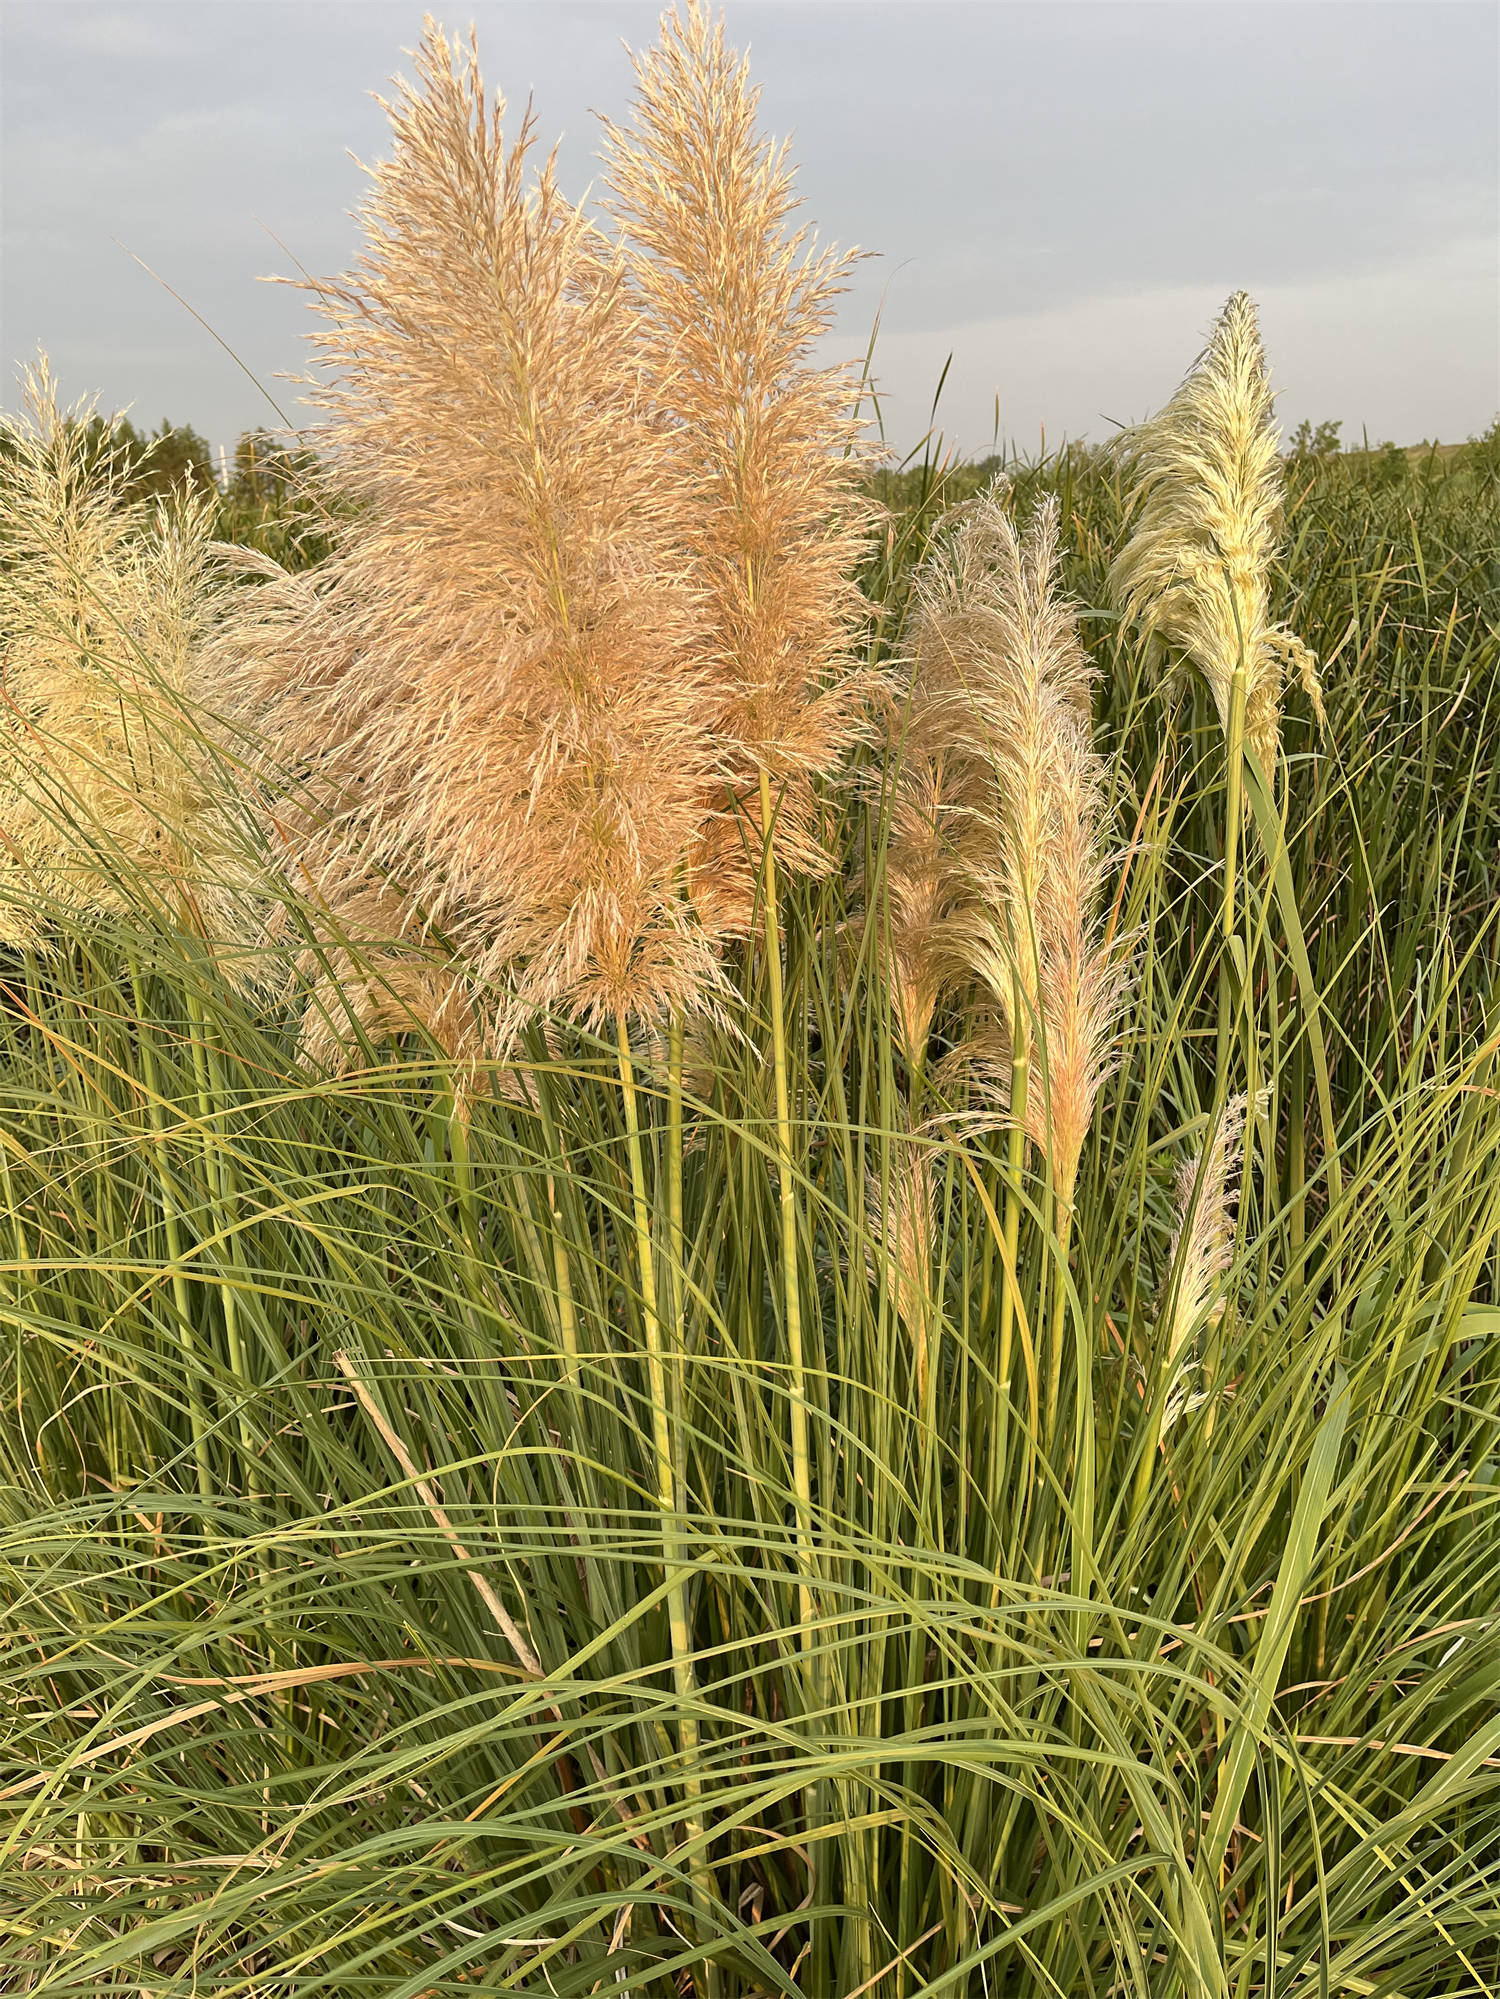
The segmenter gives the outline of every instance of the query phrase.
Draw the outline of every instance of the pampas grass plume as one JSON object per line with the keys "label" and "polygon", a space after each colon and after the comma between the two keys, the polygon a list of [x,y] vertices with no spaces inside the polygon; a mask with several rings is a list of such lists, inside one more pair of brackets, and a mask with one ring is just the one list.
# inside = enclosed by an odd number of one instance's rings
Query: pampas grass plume
{"label": "pampas grass plume", "polygon": [[885,1282],[899,1321],[912,1345],[913,1379],[919,1402],[925,1404],[930,1377],[934,1300],[935,1198],[934,1151],[918,1137],[903,1134],[893,1139],[890,1173],[884,1180],[873,1174],[868,1182],[866,1208],[872,1245],[871,1272]]}
{"label": "pampas grass plume", "polygon": [[1243,290],[1228,300],[1201,356],[1161,413],[1124,438],[1135,523],[1109,574],[1110,601],[1144,636],[1182,650],[1203,674],[1227,733],[1235,674],[1244,667],[1246,739],[1267,772],[1273,770],[1278,744],[1283,680],[1295,670],[1322,720],[1322,703],[1314,656],[1292,632],[1270,618],[1271,571],[1281,543],[1282,489],[1274,406],[1255,306]]}
{"label": "pampas grass plume", "polygon": [[222,947],[224,969],[233,977],[249,976],[254,960],[248,946],[259,929],[259,869],[252,842],[226,803],[235,746],[217,721],[220,690],[206,662],[230,587],[214,562],[212,499],[185,491],[154,503],[125,498],[111,452],[89,437],[90,408],[63,410],[44,360],[25,380],[27,415],[4,419],[0,474],[4,561],[0,563],[0,834],[0,944],[47,949],[54,921],[96,919],[146,908]]}
{"label": "pampas grass plume", "polygon": [[1164,1355],[1168,1365],[1176,1364],[1189,1337],[1208,1315],[1222,1315],[1223,1301],[1214,1299],[1232,1260],[1248,1098],[1244,1092],[1228,1098],[1207,1148],[1181,1163],[1176,1180],[1177,1222],[1171,1240],[1158,1319],[1164,1330]]}
{"label": "pampas grass plume", "polygon": [[1098,1093],[1107,1075],[1126,974],[1122,952],[1104,933],[1099,907],[1110,858],[1104,836],[1103,777],[1090,734],[1090,669],[1071,608],[1057,588],[1059,517],[1055,499],[1040,504],[1023,539],[1014,529],[1003,484],[995,483],[966,508],[948,542],[919,578],[914,685],[916,785],[940,793],[932,820],[943,829],[940,854],[898,836],[887,869],[898,885],[897,914],[909,908],[923,869],[942,881],[947,906],[925,929],[900,925],[893,938],[902,982],[918,989],[959,973],[978,980],[1004,1029],[998,1054],[978,1036],[960,1051],[960,1063],[993,1094],[1018,1044],[1036,1045],[1042,1070],[1021,1111],[1027,1133],[1048,1156],[1060,1197],[1069,1204]]}
{"label": "pampas grass plume", "polygon": [[787,150],[760,135],[747,66],[698,4],[664,15],[659,44],[635,59],[638,87],[632,130],[609,126],[607,207],[619,225],[652,384],[688,508],[688,547],[709,622],[701,642],[721,681],[713,723],[726,768],[705,799],[708,810],[693,864],[693,895],[711,919],[749,928],[758,867],[760,779],[770,780],[776,860],[795,871],[824,871],[830,862],[819,841],[815,780],[834,773],[861,726],[861,681],[849,669],[850,640],[864,606],[850,576],[864,543],[869,506],[859,498],[858,383],[846,369],[813,367],[811,350],[827,330],[851,258],[813,248],[804,232],[787,229],[796,202]]}
{"label": "pampas grass plume", "polygon": [[385,905],[401,939],[442,933],[483,990],[510,998],[509,1019],[554,1006],[587,1021],[692,1008],[716,981],[715,940],[680,887],[719,761],[710,730],[721,696],[686,558],[674,444],[644,396],[634,315],[625,306],[623,265],[604,238],[559,192],[550,160],[533,171],[530,117],[507,144],[502,100],[486,101],[473,48],[456,51],[429,21],[410,84],[388,106],[395,143],[362,212],[367,247],[349,278],[315,286],[333,463],[361,503],[326,570],[304,589],[273,588],[239,635],[248,675],[279,764],[306,772],[315,811],[285,814],[297,866],[332,912]]}

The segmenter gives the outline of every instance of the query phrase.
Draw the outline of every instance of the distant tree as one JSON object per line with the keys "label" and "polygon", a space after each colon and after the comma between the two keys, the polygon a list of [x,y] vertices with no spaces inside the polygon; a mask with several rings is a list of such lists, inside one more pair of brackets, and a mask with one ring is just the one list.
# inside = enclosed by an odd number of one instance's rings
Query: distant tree
{"label": "distant tree", "polygon": [[1469,440],[1476,460],[1483,469],[1492,475],[1500,477],[1500,415],[1498,415],[1486,429]]}
{"label": "distant tree", "polygon": [[90,447],[113,458],[122,489],[132,499],[173,492],[185,485],[203,491],[217,489],[209,443],[190,425],[175,425],[165,418],[154,433],[143,432],[126,417],[103,418],[95,415],[87,425],[86,434]]}
{"label": "distant tree", "polygon": [[1325,420],[1314,426],[1308,419],[1303,419],[1292,434],[1288,444],[1288,455],[1294,459],[1321,460],[1337,455],[1341,449],[1340,437],[1341,425],[1339,421]]}
{"label": "distant tree", "polygon": [[271,432],[258,428],[242,434],[235,445],[227,489],[228,497],[238,505],[254,508],[283,505],[305,497],[319,469],[316,453],[306,447],[286,445]]}

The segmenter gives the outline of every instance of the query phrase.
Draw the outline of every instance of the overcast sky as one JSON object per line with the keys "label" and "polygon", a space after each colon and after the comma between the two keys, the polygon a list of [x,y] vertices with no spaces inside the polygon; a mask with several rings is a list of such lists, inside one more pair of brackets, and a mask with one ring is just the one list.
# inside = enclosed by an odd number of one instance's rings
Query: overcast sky
{"label": "overcast sky", "polygon": [[[884,298],[876,365],[892,438],[904,448],[921,435],[944,362],[953,355],[938,421],[967,450],[988,450],[996,426],[1027,448],[1140,417],[1170,394],[1227,292],[1243,284],[1260,300],[1284,420],[1339,418],[1347,436],[1461,439],[1500,410],[1500,6],[1479,0],[730,0],[731,37],[750,48],[768,130],[793,136],[806,212],[824,239],[870,250],[841,313],[838,351],[861,354]],[[262,273],[340,270],[351,258],[362,175],[352,160],[384,151],[385,119],[371,99],[421,33],[422,0],[1,0],[0,354],[7,374],[44,345],[70,396],[92,391],[144,421],[189,420],[218,444],[275,415],[257,380],[301,423],[310,417],[281,375],[298,371],[306,308],[296,292],[255,282]],[[631,80],[622,46],[652,40],[658,8],[631,0],[432,0],[448,25],[477,24],[484,75],[516,105],[533,92],[543,137],[560,137],[563,184],[580,195],[595,177],[595,111],[622,112]]]}

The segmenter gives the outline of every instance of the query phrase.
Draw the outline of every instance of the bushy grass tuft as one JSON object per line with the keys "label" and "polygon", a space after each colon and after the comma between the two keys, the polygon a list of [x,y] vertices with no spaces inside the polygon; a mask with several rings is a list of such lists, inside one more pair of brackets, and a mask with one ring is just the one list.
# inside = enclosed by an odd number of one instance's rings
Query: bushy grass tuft
{"label": "bushy grass tuft", "polygon": [[[534,1030],[480,1090],[420,1035],[362,1043],[340,1076],[307,1066],[298,995],[226,980],[198,936],[145,901],[60,921],[51,955],[8,958],[0,984],[2,1696],[0,1988],[17,1993],[407,1999],[464,1992],[1055,1995],[1480,1995],[1500,1985],[1500,1366],[1497,997],[1496,482],[1460,454],[1389,482],[1353,459],[1294,466],[1274,609],[1322,659],[1328,730],[1292,695],[1275,787],[1250,767],[1237,928],[1223,933],[1224,751],[1205,690],[1154,674],[1102,605],[1124,501],[1112,460],[1073,449],[1011,470],[1017,519],[1057,495],[1065,573],[1096,668],[1095,735],[1123,857],[1108,886],[1114,932],[1134,939],[1134,984],[1062,1237],[1042,1155],[1029,1155],[1008,1236],[1009,1136],[978,1119],[946,1057],[977,1029],[969,996],[941,1000],[919,1093],[879,922],[894,772],[822,797],[820,833],[839,867],[780,885],[777,978],[761,926],[725,960],[733,1006],[673,1041],[598,1039],[560,1020]],[[914,572],[966,472],[957,466],[899,486],[868,574],[870,660],[904,654]],[[1172,1249],[1195,1197],[1230,1231],[1206,1278]],[[1240,1092],[1246,1121],[1221,1188],[1207,1168]],[[788,1239],[801,1365],[788,1347]]]}

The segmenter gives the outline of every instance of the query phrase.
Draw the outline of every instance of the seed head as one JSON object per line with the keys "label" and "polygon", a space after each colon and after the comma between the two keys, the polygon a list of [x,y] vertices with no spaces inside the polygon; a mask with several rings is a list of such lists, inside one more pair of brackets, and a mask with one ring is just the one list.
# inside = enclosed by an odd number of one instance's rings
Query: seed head
{"label": "seed head", "polygon": [[45,361],[26,377],[28,415],[2,419],[0,473],[0,944],[46,949],[55,923],[148,909],[218,945],[230,976],[248,976],[254,961],[246,949],[260,927],[256,849],[230,804],[236,755],[232,732],[222,725],[206,651],[230,590],[212,555],[213,502],[188,490],[156,502],[131,501],[122,490],[116,460],[90,436],[91,407],[61,410]]}
{"label": "seed head", "polygon": [[676,490],[686,503],[687,546],[707,621],[700,644],[719,691],[713,724],[725,766],[704,796],[705,816],[691,871],[693,895],[710,920],[749,928],[759,856],[759,774],[767,773],[776,807],[774,842],[778,859],[790,868],[816,872],[830,864],[820,841],[814,780],[834,774],[861,724],[863,684],[850,670],[851,635],[863,607],[850,575],[863,544],[868,509],[858,498],[858,384],[847,369],[813,367],[812,350],[826,331],[851,258],[812,247],[805,231],[787,231],[795,200],[788,152],[760,135],[747,67],[695,0],[685,14],[666,13],[658,46],[635,59],[638,86],[632,130],[608,126],[607,207],[619,225],[650,385],[671,453]]}
{"label": "seed head", "polygon": [[1190,1335],[1209,1316],[1222,1315],[1223,1301],[1214,1297],[1232,1261],[1248,1099],[1242,1092],[1228,1098],[1206,1150],[1193,1155],[1179,1166],[1176,1183],[1178,1217],[1169,1248],[1166,1277],[1159,1305],[1159,1321],[1165,1325],[1165,1356],[1168,1363],[1176,1363]]}
{"label": "seed head", "polygon": [[[942,885],[943,909],[926,931],[905,930],[894,939],[905,982],[977,979],[1002,1028],[1001,1050],[977,1037],[959,1057],[982,1093],[1005,1100],[1013,1051],[1022,1044],[1037,1050],[1037,1071],[1025,1098],[1026,1131],[1047,1153],[1060,1194],[1069,1202],[1097,1096],[1109,1069],[1126,972],[1121,952],[1105,935],[1099,906],[1110,860],[1104,838],[1104,779],[1090,734],[1089,697],[1092,670],[1078,640],[1073,611],[1057,588],[1058,512],[1055,499],[1042,502],[1023,540],[1010,520],[1004,487],[996,483],[971,504],[919,581],[913,706],[919,782],[940,792],[931,821],[943,830],[928,871]],[[922,860],[916,848],[894,858],[898,880]]]}
{"label": "seed head", "polygon": [[867,1212],[872,1242],[872,1273],[886,1285],[900,1323],[912,1345],[914,1382],[919,1399],[925,1400],[935,1309],[933,1270],[935,1223],[933,1150],[916,1137],[904,1134],[892,1139],[891,1173],[885,1182],[872,1174],[867,1191]]}
{"label": "seed head", "polygon": [[366,249],[352,275],[316,286],[329,452],[359,504],[332,559],[309,586],[272,583],[238,633],[244,683],[262,711],[274,761],[301,774],[301,805],[281,813],[300,873],[320,883],[329,908],[359,911],[370,892],[395,916],[397,937],[441,934],[504,1019],[555,1006],[586,1020],[702,1005],[717,981],[716,935],[684,888],[721,757],[712,732],[723,689],[685,547],[678,443],[647,395],[637,321],[618,254],[558,189],[550,160],[533,170],[530,115],[507,144],[501,100],[486,101],[473,48],[456,52],[429,21],[416,74],[388,106],[395,143],[362,211]]}
{"label": "seed head", "polygon": [[1271,572],[1281,543],[1282,489],[1274,406],[1254,304],[1243,291],[1229,299],[1201,356],[1160,414],[1125,438],[1135,524],[1109,575],[1110,600],[1147,638],[1181,649],[1202,672],[1227,730],[1235,673],[1244,666],[1246,739],[1268,773],[1275,768],[1283,679],[1295,669],[1321,721],[1322,705],[1315,657],[1289,629],[1270,620]]}

